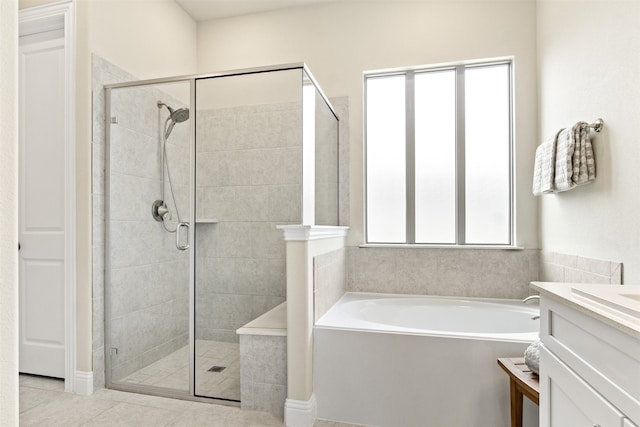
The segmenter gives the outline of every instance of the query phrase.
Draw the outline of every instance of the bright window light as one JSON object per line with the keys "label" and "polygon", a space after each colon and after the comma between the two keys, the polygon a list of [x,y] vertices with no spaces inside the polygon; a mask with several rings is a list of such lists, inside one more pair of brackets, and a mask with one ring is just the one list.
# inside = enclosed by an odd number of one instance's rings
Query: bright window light
{"label": "bright window light", "polygon": [[400,71],[389,73],[369,73],[365,75],[366,187],[366,242],[376,244],[479,245],[513,245],[512,119],[511,61],[499,61]]}

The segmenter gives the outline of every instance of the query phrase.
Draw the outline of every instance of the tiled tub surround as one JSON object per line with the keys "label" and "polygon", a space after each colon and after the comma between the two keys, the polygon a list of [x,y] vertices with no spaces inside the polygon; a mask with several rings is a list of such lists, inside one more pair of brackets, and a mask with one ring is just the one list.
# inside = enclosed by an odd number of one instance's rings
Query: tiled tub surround
{"label": "tiled tub surround", "polygon": [[423,248],[397,248],[347,247],[347,291],[356,292],[371,292],[405,294],[480,297],[516,299],[526,297],[529,293],[529,282],[537,280],[539,267],[539,250],[459,249]]}
{"label": "tiled tub surround", "polygon": [[372,292],[406,294],[481,297],[516,299],[525,297],[530,294],[529,284],[533,281],[543,281],[585,283],[604,283],[621,284],[623,268],[621,263],[572,255],[542,251],[535,249],[513,250],[487,249],[400,248],[349,247],[346,249],[347,269],[346,290],[353,292]]}
{"label": "tiled tub surround", "polygon": [[539,281],[550,282],[569,282],[573,283],[610,284],[623,284],[623,267],[622,263],[611,261],[601,260],[572,255],[543,251],[540,254],[540,264]]}
{"label": "tiled tub surround", "polygon": [[314,319],[316,322],[346,293],[346,248],[341,248],[337,250],[319,255],[314,257]]}

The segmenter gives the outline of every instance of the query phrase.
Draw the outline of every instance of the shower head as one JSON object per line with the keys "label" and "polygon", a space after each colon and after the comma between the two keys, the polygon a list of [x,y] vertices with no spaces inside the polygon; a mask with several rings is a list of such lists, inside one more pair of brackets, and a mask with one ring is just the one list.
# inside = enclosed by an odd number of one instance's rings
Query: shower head
{"label": "shower head", "polygon": [[165,123],[169,122],[168,126],[165,124],[166,129],[165,132],[165,139],[167,139],[171,133],[176,123],[181,123],[189,119],[189,108],[180,108],[175,110],[171,107],[162,101],[158,101],[157,104],[158,108],[166,107],[169,111],[170,114]]}
{"label": "shower head", "polygon": [[171,120],[176,123],[180,123],[185,121],[189,119],[189,109],[187,108],[180,108],[176,110],[171,112],[170,117]]}

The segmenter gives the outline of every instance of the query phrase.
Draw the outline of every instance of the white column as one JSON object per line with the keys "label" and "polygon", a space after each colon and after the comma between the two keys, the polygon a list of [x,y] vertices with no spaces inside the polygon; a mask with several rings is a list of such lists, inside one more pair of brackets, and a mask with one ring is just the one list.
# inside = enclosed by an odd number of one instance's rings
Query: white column
{"label": "white column", "polygon": [[286,243],[287,337],[287,399],[285,403],[285,424],[289,427],[312,427],[316,418],[316,407],[313,392],[313,333],[314,315],[313,256],[344,248],[348,227],[337,227],[294,225],[292,226],[279,226],[284,232]]}

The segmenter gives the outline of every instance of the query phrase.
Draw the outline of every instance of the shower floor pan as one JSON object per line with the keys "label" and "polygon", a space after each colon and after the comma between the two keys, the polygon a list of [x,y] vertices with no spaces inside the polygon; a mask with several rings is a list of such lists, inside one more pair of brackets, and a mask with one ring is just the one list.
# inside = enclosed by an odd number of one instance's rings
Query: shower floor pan
{"label": "shower floor pan", "polygon": [[[196,346],[195,385],[196,395],[201,396],[240,401],[240,367],[239,344],[234,343],[204,340],[196,340]],[[187,345],[151,364],[123,378],[120,382],[125,384],[146,385],[173,389],[188,390],[189,366],[189,349]]]}

